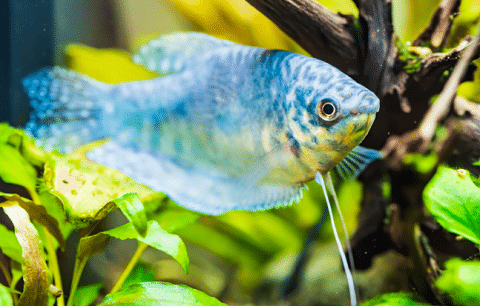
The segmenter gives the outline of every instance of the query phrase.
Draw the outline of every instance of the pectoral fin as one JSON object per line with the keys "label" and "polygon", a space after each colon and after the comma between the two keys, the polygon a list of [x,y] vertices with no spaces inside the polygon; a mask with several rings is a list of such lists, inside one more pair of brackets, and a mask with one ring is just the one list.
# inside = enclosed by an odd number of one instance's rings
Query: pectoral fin
{"label": "pectoral fin", "polygon": [[370,163],[378,159],[382,158],[381,152],[376,150],[365,148],[357,145],[335,168],[335,169],[342,179],[353,178],[357,177]]}

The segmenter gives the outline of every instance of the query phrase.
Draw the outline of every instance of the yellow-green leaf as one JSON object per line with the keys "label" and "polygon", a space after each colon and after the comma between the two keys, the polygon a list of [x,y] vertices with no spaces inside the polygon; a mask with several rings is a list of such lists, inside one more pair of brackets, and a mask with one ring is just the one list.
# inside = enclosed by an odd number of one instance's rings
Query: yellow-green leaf
{"label": "yellow-green leaf", "polygon": [[77,306],[88,306],[92,304],[98,297],[99,296],[101,289],[105,286],[101,283],[94,283],[96,284],[92,284],[81,287],[77,290],[74,300],[74,305]]}
{"label": "yellow-green leaf", "polygon": [[131,285],[119,292],[107,295],[103,302],[99,306],[107,306],[111,305],[120,306],[155,306],[159,305],[166,306],[221,306],[226,304],[222,303],[216,299],[198,290],[182,285],[177,285],[161,282],[145,282]]}
{"label": "yellow-green leaf", "polygon": [[86,226],[93,222],[104,218],[116,206],[111,202],[126,193],[135,192],[142,198],[155,192],[138,183],[116,170],[108,168],[93,162],[86,159],[82,151],[76,153],[64,156],[60,156],[52,154],[51,158],[46,162],[44,175],[46,185],[49,191],[59,197],[62,202],[70,222],[77,228],[81,228]]}
{"label": "yellow-green leaf", "polygon": [[22,247],[22,255],[24,264],[22,266],[24,277],[24,289],[17,306],[27,306],[36,305],[40,306],[47,305],[48,300],[49,288],[50,283],[48,279],[48,274],[46,262],[41,256],[38,233],[31,222],[28,213],[13,201],[6,201],[11,202],[9,206],[5,206],[4,210],[14,225],[15,229],[15,233],[19,242]]}
{"label": "yellow-green leaf", "polygon": [[36,221],[46,228],[55,238],[59,244],[61,249],[65,250],[66,243],[62,233],[59,228],[58,221],[47,213],[45,207],[38,205],[27,199],[21,197],[15,194],[8,194],[0,192],[0,195],[10,201],[0,203],[0,208],[1,206],[5,207],[14,203],[24,209],[28,214],[30,218]]}
{"label": "yellow-green leaf", "polygon": [[186,248],[184,243],[179,236],[169,233],[160,227],[160,226],[155,220],[149,220],[146,235],[143,237],[137,232],[131,222],[119,227],[103,232],[102,233],[122,240],[129,239],[135,239],[144,243],[156,249],[164,252],[173,257],[182,267],[187,273],[188,270],[189,261]]}
{"label": "yellow-green leaf", "polygon": [[199,218],[199,214],[182,208],[183,209],[168,209],[154,215],[150,218],[157,221],[161,227],[170,233],[174,233],[186,226],[195,222]]}
{"label": "yellow-green leaf", "polygon": [[0,240],[0,249],[2,253],[9,257],[9,258],[18,262],[23,263],[22,253],[22,249],[15,235],[12,231],[8,230],[7,227],[0,223],[0,237],[2,237]]}
{"label": "yellow-green leaf", "polygon": [[0,284],[0,305],[5,306],[13,306],[13,300],[10,291],[10,289]]}
{"label": "yellow-green leaf", "polygon": [[139,234],[143,237],[145,237],[147,229],[147,217],[142,203],[138,197],[138,195],[134,193],[130,193],[114,200],[113,201],[132,224]]}
{"label": "yellow-green leaf", "polygon": [[446,269],[444,274],[437,280],[436,284],[439,289],[448,293],[452,298],[454,302],[460,305],[480,305],[480,262],[476,261],[464,261],[457,258],[453,258],[446,262]]}
{"label": "yellow-green leaf", "polygon": [[21,132],[5,124],[0,124],[0,135],[3,135],[0,139],[0,177],[4,182],[25,187],[31,196],[35,197],[36,193],[35,189],[37,178],[37,172],[33,165],[28,162],[20,152],[17,141],[11,142],[10,140],[12,135],[16,135]]}
{"label": "yellow-green leaf", "polygon": [[473,183],[468,172],[462,169],[456,170],[443,166],[438,168],[437,172],[425,188],[423,195],[424,201],[427,208],[435,218],[446,230],[462,236],[477,244],[480,244],[480,188]]}
{"label": "yellow-green leaf", "polygon": [[417,297],[413,294],[409,292],[395,292],[393,293],[388,293],[374,298],[361,304],[360,306],[431,306],[431,304],[424,303],[420,301],[419,302]]}

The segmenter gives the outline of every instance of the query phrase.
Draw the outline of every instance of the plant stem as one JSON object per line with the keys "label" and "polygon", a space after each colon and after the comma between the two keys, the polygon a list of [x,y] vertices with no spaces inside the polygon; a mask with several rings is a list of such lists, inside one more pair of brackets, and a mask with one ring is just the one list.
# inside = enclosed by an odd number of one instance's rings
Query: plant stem
{"label": "plant stem", "polygon": [[15,267],[16,266],[18,265],[21,270],[21,264],[16,261],[11,259],[10,264],[11,269],[12,273],[12,280],[10,284],[9,285],[10,289],[12,289],[12,294],[14,305],[18,305],[19,298],[17,293],[15,293],[15,288],[20,278],[15,278],[15,273],[14,275]]}
{"label": "plant stem", "polygon": [[[53,238],[51,234],[47,231],[46,230],[47,243],[47,247],[49,258],[49,267],[52,272],[54,278],[55,286],[61,290],[62,290],[63,293],[63,287],[61,277],[60,270],[57,257],[55,248],[53,244]],[[63,294],[58,297],[57,298],[57,306],[63,306],[65,305],[64,294],[62,293]]]}
{"label": "plant stem", "polygon": [[122,286],[124,282],[132,270],[142,254],[148,246],[148,245],[142,242],[138,242],[138,246],[136,251],[135,252],[124,270],[111,290],[110,293],[114,293],[121,289]]}
{"label": "plant stem", "polygon": [[67,302],[67,306],[73,306],[74,301],[74,297],[76,293],[80,279],[82,273],[81,273],[85,267],[87,261],[85,260],[81,260],[77,257],[75,261],[74,270],[79,272],[75,273],[75,271],[72,279],[69,297]]}
{"label": "plant stem", "polygon": [[[13,282],[12,276],[9,271],[7,267],[0,261],[0,268],[2,271],[4,275],[9,287],[12,289],[15,289],[13,288],[12,287],[12,280]],[[12,294],[12,296],[14,303],[14,305],[17,305],[18,301],[17,293],[16,295],[13,291]]]}
{"label": "plant stem", "polygon": [[12,277],[10,273],[9,272],[9,271],[5,265],[0,261],[0,268],[2,271],[9,286],[10,286],[12,281]]}

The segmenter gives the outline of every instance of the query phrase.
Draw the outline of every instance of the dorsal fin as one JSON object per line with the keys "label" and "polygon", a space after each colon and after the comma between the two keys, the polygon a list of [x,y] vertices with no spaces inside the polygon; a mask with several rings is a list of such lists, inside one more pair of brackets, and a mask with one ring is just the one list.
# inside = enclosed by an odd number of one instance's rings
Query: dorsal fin
{"label": "dorsal fin", "polygon": [[134,62],[143,66],[152,71],[163,74],[180,72],[191,63],[193,64],[195,59],[206,52],[229,46],[236,46],[238,45],[230,41],[216,38],[203,33],[191,32],[176,32],[171,34],[165,35],[153,40],[142,46],[138,52],[133,57]]}

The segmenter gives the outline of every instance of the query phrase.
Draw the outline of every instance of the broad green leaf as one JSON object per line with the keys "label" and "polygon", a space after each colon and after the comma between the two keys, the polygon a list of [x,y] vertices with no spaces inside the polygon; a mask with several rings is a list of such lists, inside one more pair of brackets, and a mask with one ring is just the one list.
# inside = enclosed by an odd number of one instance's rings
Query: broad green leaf
{"label": "broad green leaf", "polygon": [[196,222],[178,230],[178,235],[183,239],[207,249],[225,259],[239,265],[238,279],[247,287],[253,286],[261,275],[262,271],[261,266],[269,259],[268,254],[252,247],[252,246],[242,242],[224,233],[209,227],[202,223]]}
{"label": "broad green leaf", "polygon": [[428,184],[424,190],[423,196],[426,207],[440,224],[447,230],[464,237],[477,244],[480,244],[480,189],[472,181],[468,172],[462,169],[456,170],[443,166],[438,169],[436,174]]}
{"label": "broad green leaf", "polygon": [[153,220],[149,220],[147,231],[145,237],[142,237],[135,229],[131,222],[124,225],[101,233],[123,240],[128,239],[135,239],[143,242],[156,249],[164,252],[173,257],[182,267],[188,273],[188,266],[189,262],[187,252],[185,245],[179,236],[171,234],[161,228],[159,224]]}
{"label": "broad green leaf", "polygon": [[18,130],[13,127],[12,127],[7,123],[0,123],[0,144],[4,144],[8,143],[8,139],[9,139],[11,135],[17,131]]}
{"label": "broad green leaf", "polygon": [[154,272],[153,271],[151,265],[145,262],[140,261],[139,260],[124,282],[121,288],[125,288],[133,284],[145,282],[150,282],[155,280]]}
{"label": "broad green leaf", "polygon": [[237,264],[256,265],[261,259],[261,255],[230,237],[220,232],[210,228],[200,223],[196,223],[179,230],[178,232],[181,237],[213,252],[218,255],[231,261]]}
{"label": "broad green leaf", "polygon": [[23,130],[17,129],[10,126],[6,123],[0,123],[0,144],[8,144],[17,149],[28,162],[33,165],[39,167],[43,166],[46,157],[46,153],[41,149],[35,146],[33,142],[29,136],[25,134]]}
{"label": "broad green leaf", "polygon": [[[12,282],[11,287],[14,288],[15,288],[18,282],[23,278],[23,274],[22,265],[21,263],[13,260],[11,260],[10,263],[11,270],[12,276]],[[23,259],[22,257],[22,261],[23,263]]]}
{"label": "broad green leaf", "polygon": [[23,263],[22,252],[22,248],[18,242],[15,233],[7,229],[7,227],[0,223],[0,250],[7,256],[11,259],[21,263]]}
{"label": "broad green leaf", "polygon": [[[74,271],[74,279],[75,275],[82,271],[85,266],[86,262],[93,256],[98,254],[104,251],[108,245],[110,238],[109,236],[102,233],[98,234],[81,238],[77,250],[76,261]],[[80,275],[77,276],[80,277]]]}
{"label": "broad green leaf", "polygon": [[[21,197],[15,194],[8,194],[0,192],[0,195],[10,201],[6,202],[15,203],[24,209],[28,214],[31,219],[36,221],[46,228],[55,238],[59,244],[61,249],[65,250],[66,243],[63,235],[59,228],[58,221],[47,213],[45,207],[38,205],[27,199]],[[2,206],[9,205],[5,203],[0,203],[0,207]]]}
{"label": "broad green leaf", "polygon": [[76,299],[78,294],[76,291],[82,273],[88,260],[93,256],[100,253],[104,251],[108,245],[110,237],[101,233],[98,234],[81,238],[78,245],[72,280],[71,292],[74,294],[73,298]]}
{"label": "broad green leaf", "polygon": [[145,237],[147,229],[147,217],[142,203],[136,193],[130,193],[114,200],[113,201],[132,224],[139,234],[143,237]]}
{"label": "broad green leaf", "polygon": [[0,305],[5,306],[13,306],[13,300],[10,291],[10,289],[0,284]]}
{"label": "broad green leaf", "polygon": [[97,284],[92,284],[80,287],[77,291],[74,298],[74,306],[88,306],[92,304],[97,298],[99,296],[101,289],[105,286],[101,283],[95,283]]}
{"label": "broad green leaf", "polygon": [[195,222],[200,217],[197,213],[183,209],[168,209],[161,212],[150,217],[152,219],[158,222],[162,229],[164,229],[170,233],[174,233],[182,228]]}
{"label": "broad green leaf", "polygon": [[22,255],[24,264],[22,266],[24,277],[24,289],[17,306],[28,306],[35,305],[42,306],[47,304],[49,291],[48,269],[45,261],[41,255],[39,243],[39,237],[37,232],[30,220],[29,216],[25,210],[15,203],[4,207],[4,210],[12,222],[15,228],[15,233],[19,242],[22,247]]}
{"label": "broad green leaf", "polygon": [[406,165],[409,165],[415,168],[416,171],[423,174],[427,174],[433,171],[438,162],[438,158],[437,155],[433,154],[434,153],[427,155],[426,156],[418,153],[411,153],[406,155],[403,161]]}
{"label": "broad green leaf", "polygon": [[[45,185],[44,179],[43,181],[42,179],[37,182],[37,191],[42,205],[46,210],[48,214],[57,220],[60,231],[65,240],[69,237],[70,233],[73,231],[73,227],[71,223],[67,219],[62,203],[58,197],[48,191],[48,189]],[[55,248],[59,247],[56,244]]]}
{"label": "broad green leaf", "polygon": [[298,229],[289,222],[283,218],[270,212],[255,213],[242,211],[235,211],[219,216],[219,220],[223,221],[235,230],[231,232],[233,236],[245,241],[259,249],[269,253],[273,253],[284,250],[299,250],[303,242],[303,235]]}
{"label": "broad green leaf", "polygon": [[[166,208],[170,202],[173,203],[165,194],[161,193],[153,193],[141,199],[144,206],[144,209],[147,215],[147,219],[153,219],[150,216],[162,211],[166,209]],[[174,205],[178,207],[179,206],[175,204],[171,204]]]}
{"label": "broad green leaf", "polygon": [[21,138],[22,133],[18,130],[11,127],[6,124],[0,124],[0,135],[3,135],[0,139],[0,178],[7,183],[18,185],[25,187],[33,198],[36,194],[35,188],[37,179],[37,172],[34,166],[27,161],[21,153],[18,147],[15,146],[17,142],[13,143],[9,141],[10,137],[17,135]]}
{"label": "broad green leaf", "polygon": [[437,280],[436,284],[438,288],[448,293],[456,304],[465,305],[480,305],[480,262],[476,261],[464,261],[457,258],[453,258],[446,262],[446,269],[443,275]]}
{"label": "broad green leaf", "polygon": [[111,305],[120,306],[155,306],[159,305],[166,306],[194,306],[216,306],[227,305],[202,292],[183,285],[177,285],[161,282],[148,282],[146,283],[142,283],[134,284],[119,292],[108,295],[100,305],[101,306],[107,306]]}
{"label": "broad green leaf", "polygon": [[[49,191],[59,197],[62,202],[70,222],[77,228],[82,228],[88,225],[92,222],[103,219],[116,206],[111,202],[116,199],[121,195],[132,192],[136,193],[142,198],[155,192],[129,178],[116,170],[108,168],[88,160],[84,155],[86,148],[81,148],[75,153],[64,156],[51,155],[51,157],[46,163],[44,176],[46,185]],[[86,145],[90,149],[101,144],[101,143]]]}
{"label": "broad green leaf", "polygon": [[430,306],[431,304],[424,303],[419,301],[412,293],[402,292],[398,292],[394,293],[390,293],[379,296],[372,299],[359,305],[361,306]]}

